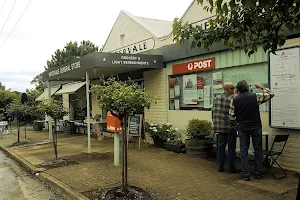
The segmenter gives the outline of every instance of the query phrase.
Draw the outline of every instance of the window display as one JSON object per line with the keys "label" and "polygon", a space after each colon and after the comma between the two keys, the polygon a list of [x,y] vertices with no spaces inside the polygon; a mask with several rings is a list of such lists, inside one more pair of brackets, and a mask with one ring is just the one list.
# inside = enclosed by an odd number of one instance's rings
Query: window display
{"label": "window display", "polygon": [[211,110],[211,95],[212,71],[207,71],[205,72],[196,73],[185,75],[177,75],[169,77],[169,92],[170,110],[190,110],[194,109],[203,110]]}

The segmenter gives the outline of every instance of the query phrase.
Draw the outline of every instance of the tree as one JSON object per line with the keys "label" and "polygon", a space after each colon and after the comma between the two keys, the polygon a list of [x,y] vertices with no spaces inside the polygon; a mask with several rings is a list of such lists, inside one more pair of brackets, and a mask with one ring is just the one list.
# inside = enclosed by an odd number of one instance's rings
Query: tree
{"label": "tree", "polygon": [[[45,68],[46,70],[60,66],[66,63],[71,61],[77,57],[81,57],[90,53],[99,51],[98,50],[98,46],[97,46],[90,41],[88,40],[86,41],[84,40],[80,42],[80,44],[79,46],[77,42],[72,42],[72,41],[66,44],[64,48],[62,50],[58,49],[57,49],[51,57],[52,57],[50,61],[49,59],[47,62],[47,66],[45,66]],[[36,76],[37,79],[36,80],[39,78],[37,77]]]}
{"label": "tree", "polygon": [[[51,100],[47,100],[43,102],[41,102],[38,106],[38,110],[43,113],[45,113],[53,119],[54,119],[54,127],[53,141],[55,156],[56,160],[58,159],[57,140],[57,133],[56,128],[57,120],[64,118],[62,117],[68,114],[68,112],[64,107],[61,101]],[[51,127],[50,127],[48,128],[53,128]]]}
{"label": "tree", "polygon": [[5,90],[5,85],[0,82],[0,90]]}
{"label": "tree", "polygon": [[6,108],[15,100],[17,99],[19,95],[14,92],[13,92],[9,90],[0,90],[0,110],[1,110],[5,112]]}
{"label": "tree", "polygon": [[33,79],[30,84],[35,86],[36,87],[32,90],[36,90],[38,92],[42,93],[43,89],[43,84],[42,77],[40,74],[35,77]]}
{"label": "tree", "polygon": [[10,119],[17,119],[17,124],[18,132],[17,143],[20,143],[20,123],[23,121],[25,121],[26,117],[30,115],[30,113],[35,112],[37,111],[32,109],[27,103],[23,104],[22,104],[20,100],[16,99],[11,105],[10,104],[7,110],[7,114]]}
{"label": "tree", "polygon": [[[230,0],[226,1],[220,0],[205,0],[208,4],[202,8],[208,12],[216,13],[215,19],[208,19],[209,27],[210,28],[204,29],[200,26],[188,24],[188,23],[176,18],[173,23],[173,28],[174,42],[182,43],[188,40],[192,40],[192,48],[198,47],[202,47],[209,50],[210,46],[215,43],[224,43],[229,49],[233,49],[237,46],[240,46],[249,56],[255,52],[256,52],[258,47],[262,46],[265,52],[269,50],[274,53],[277,48],[285,44],[287,38],[284,32],[286,28],[290,31],[300,31],[300,1],[296,0],[278,0],[274,1],[256,0]],[[197,0],[199,4],[203,5],[203,0]]]}
{"label": "tree", "polygon": [[128,189],[127,161],[127,148],[126,141],[127,139],[126,134],[127,120],[130,115],[140,114],[141,108],[150,108],[153,98],[148,93],[144,91],[143,87],[134,82],[130,80],[123,82],[119,81],[115,78],[112,77],[105,81],[104,78],[101,78],[101,85],[94,85],[92,88],[92,93],[96,95],[100,107],[110,112],[121,121],[122,128],[123,132],[122,143],[123,141],[122,162],[122,186],[123,194],[127,195]]}

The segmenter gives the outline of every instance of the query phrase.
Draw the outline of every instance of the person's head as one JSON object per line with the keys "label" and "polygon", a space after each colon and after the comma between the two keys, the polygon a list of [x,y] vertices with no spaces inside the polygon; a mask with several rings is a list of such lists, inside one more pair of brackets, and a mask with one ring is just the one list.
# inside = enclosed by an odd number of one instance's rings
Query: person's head
{"label": "person's head", "polygon": [[224,83],[223,90],[224,88],[224,93],[229,94],[234,94],[234,87],[233,83],[229,82],[225,82],[227,83]]}
{"label": "person's head", "polygon": [[239,93],[249,92],[249,86],[247,82],[248,81],[242,80],[238,82],[237,85],[237,89]]}

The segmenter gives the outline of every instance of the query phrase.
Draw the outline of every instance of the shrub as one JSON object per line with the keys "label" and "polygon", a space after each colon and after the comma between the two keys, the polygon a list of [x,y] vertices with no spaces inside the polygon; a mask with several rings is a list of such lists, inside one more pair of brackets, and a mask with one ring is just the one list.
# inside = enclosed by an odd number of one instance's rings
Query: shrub
{"label": "shrub", "polygon": [[187,135],[188,135],[190,139],[201,139],[199,140],[205,139],[211,136],[212,132],[212,123],[206,120],[193,119],[191,120],[190,120],[187,126]]}
{"label": "shrub", "polygon": [[162,126],[157,125],[159,124],[155,124],[151,123],[149,128],[150,132],[152,138],[159,138],[163,140],[172,139],[174,139],[175,135],[178,131],[178,129],[176,128],[172,128],[172,124],[170,123],[162,123]]}

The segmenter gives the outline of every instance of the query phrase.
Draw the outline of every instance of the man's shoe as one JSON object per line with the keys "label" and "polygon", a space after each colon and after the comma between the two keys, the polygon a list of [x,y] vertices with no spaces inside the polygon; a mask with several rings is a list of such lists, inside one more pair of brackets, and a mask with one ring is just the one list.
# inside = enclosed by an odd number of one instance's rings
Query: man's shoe
{"label": "man's shoe", "polygon": [[218,172],[224,172],[224,169],[218,169]]}
{"label": "man's shoe", "polygon": [[261,173],[257,174],[255,174],[255,179],[262,179],[263,177]]}
{"label": "man's shoe", "polygon": [[243,174],[242,177],[243,180],[246,181],[250,181],[250,175],[248,174]]}
{"label": "man's shoe", "polygon": [[239,169],[234,169],[229,171],[231,173],[240,173],[242,171]]}

